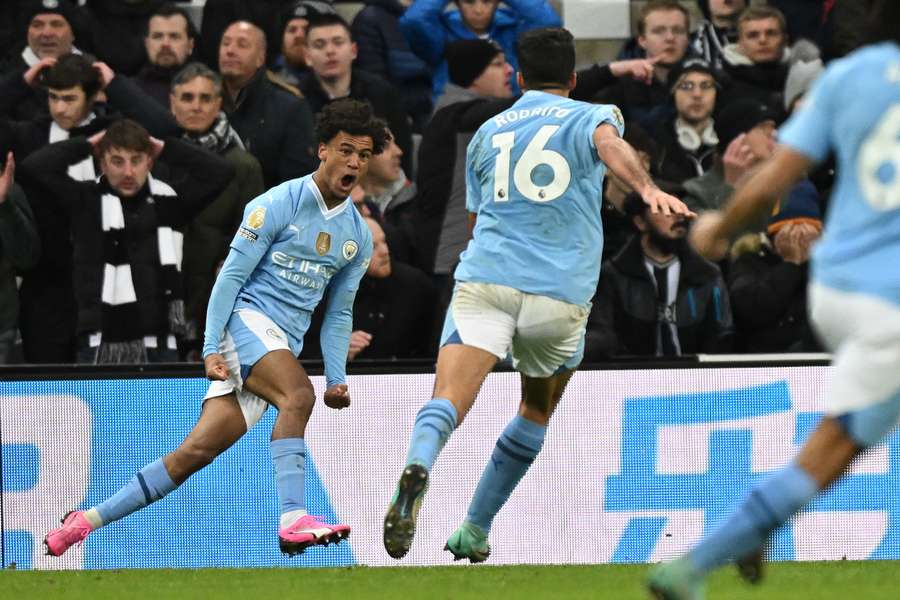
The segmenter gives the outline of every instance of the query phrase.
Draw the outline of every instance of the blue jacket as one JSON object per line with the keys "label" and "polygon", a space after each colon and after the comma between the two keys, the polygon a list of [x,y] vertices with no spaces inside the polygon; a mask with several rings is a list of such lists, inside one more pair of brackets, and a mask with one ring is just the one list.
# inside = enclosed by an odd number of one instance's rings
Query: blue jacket
{"label": "blue jacket", "polygon": [[[440,95],[448,79],[448,72],[444,54],[445,46],[450,42],[462,39],[474,39],[479,37],[463,23],[459,10],[444,12],[447,0],[416,0],[400,20],[400,29],[406,37],[412,50],[435,69],[433,81],[433,92],[435,99]],[[545,0],[503,0],[509,8],[497,9],[487,35],[503,48],[507,62],[517,71],[518,63],[514,43],[521,32],[542,27],[561,27],[561,19]],[[519,94],[514,73],[511,82],[514,93]]]}
{"label": "blue jacket", "polygon": [[359,49],[355,67],[382,78],[392,84],[402,97],[406,111],[421,130],[432,114],[432,90],[431,67],[412,51],[398,24],[399,20],[406,8],[397,0],[366,0],[366,6],[356,16],[352,25],[353,37]]}

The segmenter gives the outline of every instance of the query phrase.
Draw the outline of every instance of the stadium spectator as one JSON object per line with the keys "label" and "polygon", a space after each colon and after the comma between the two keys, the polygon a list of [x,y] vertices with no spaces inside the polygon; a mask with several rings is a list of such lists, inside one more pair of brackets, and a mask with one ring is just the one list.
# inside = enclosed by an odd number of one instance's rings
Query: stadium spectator
{"label": "stadium spectator", "polygon": [[[44,147],[24,161],[21,169],[34,181],[40,181],[60,209],[69,213],[74,251],[74,281],[77,305],[78,363],[137,363],[176,359],[176,336],[184,334],[185,321],[180,270],[180,236],[174,231],[206,206],[233,177],[233,170],[226,161],[175,138],[163,142],[150,137],[142,126],[124,119],[89,139],[76,138]],[[95,181],[75,181],[68,174],[69,167],[93,151],[98,155],[102,176]],[[150,169],[156,159],[177,164],[188,174],[167,184],[150,176]]]}
{"label": "stadium spectator", "polygon": [[191,347],[199,352],[200,334],[204,331],[207,304],[215,277],[216,266],[225,258],[232,238],[237,230],[247,203],[265,191],[261,167],[258,161],[244,149],[241,139],[231,126],[222,108],[222,82],[220,76],[200,63],[190,63],[173,79],[170,97],[171,110],[179,127],[183,130],[182,138],[222,157],[232,165],[235,175],[220,195],[191,220],[184,233],[183,274],[185,285],[186,315],[189,327],[186,339]]}
{"label": "stadium spectator", "polygon": [[37,262],[40,251],[40,242],[32,213],[25,193],[14,181],[15,162],[10,147],[11,141],[9,132],[0,127],[0,148],[4,162],[0,176],[0,365],[7,364],[12,360],[17,331],[19,302],[16,271],[30,268]]}
{"label": "stadium spectator", "polygon": [[687,180],[683,184],[686,192],[685,203],[695,212],[719,208],[733,191],[735,185],[751,168],[770,156],[775,148],[776,115],[771,108],[752,99],[736,100],[724,107],[715,120],[715,132],[718,138],[718,153],[713,167],[700,176]]}
{"label": "stadium spectator", "polygon": [[353,308],[353,331],[351,335],[348,359],[426,358],[435,356],[435,340],[431,334],[431,327],[435,318],[436,294],[430,278],[420,270],[401,261],[393,260],[382,227],[373,219],[368,217],[366,221],[373,235],[373,251],[370,264],[359,286]]}
{"label": "stadium spectator", "polygon": [[401,162],[403,151],[396,143],[390,133],[382,153],[373,156],[370,160],[367,176],[360,184],[362,198],[354,201],[358,206],[361,201],[368,208],[370,214],[365,216],[372,216],[384,230],[392,256],[406,263],[411,263],[413,259],[412,241],[414,236],[413,216],[417,189],[416,185],[408,179]]}
{"label": "stadium spectator", "polygon": [[613,104],[620,107],[628,123],[635,123],[648,131],[653,131],[658,123],[674,117],[675,113],[667,83],[670,70],[685,58],[688,47],[688,37],[690,17],[686,9],[676,0],[651,0],[641,8],[637,25],[639,45],[646,51],[646,58],[614,62],[605,66],[595,65],[578,73],[578,79],[571,97],[575,99]]}
{"label": "stadium spectator", "polygon": [[456,263],[469,238],[465,202],[465,153],[468,142],[484,121],[513,104],[510,87],[508,83],[511,67],[505,60],[504,53],[496,43],[485,40],[463,40],[450,43],[447,49],[450,83],[436,107],[436,112],[424,133],[420,149],[421,161],[416,179],[418,190],[415,206],[416,252],[419,268],[449,282]]}
{"label": "stadium spectator", "polygon": [[708,61],[698,58],[688,58],[670,71],[668,83],[676,111],[676,116],[660,123],[655,132],[655,138],[661,147],[657,172],[662,180],[679,184],[688,179],[700,176],[712,167],[715,161],[716,148],[718,141],[712,117],[716,102],[718,83],[716,75]]}
{"label": "stadium spectator", "polygon": [[99,72],[94,68],[90,57],[79,54],[68,54],[62,56],[49,67],[44,67],[52,61],[39,63],[25,74],[27,79],[40,84],[47,94],[47,105],[50,115],[41,115],[27,121],[9,121],[14,139],[15,154],[22,160],[42,146],[78,135],[89,136],[105,128],[109,123],[103,107],[98,108],[96,103],[103,83]]}
{"label": "stadium spectator", "polygon": [[146,25],[144,44],[148,61],[136,76],[135,81],[141,89],[164,106],[168,105],[171,82],[174,77],[188,61],[193,52],[198,35],[190,19],[189,15],[184,8],[167,3],[162,5],[150,15]]}
{"label": "stadium spectator", "polygon": [[[450,80],[445,92],[436,105],[436,111],[424,132],[419,151],[420,161],[416,177],[417,195],[413,208],[413,221],[415,258],[414,265],[433,276],[439,294],[437,312],[442,317],[449,302],[453,284],[452,273],[469,238],[466,204],[466,148],[476,130],[488,119],[514,103],[509,82],[511,67],[506,61],[502,49],[494,42],[479,39],[451,42],[447,47],[447,61]],[[435,321],[435,338],[440,333],[441,318]]]}
{"label": "stadium spectator", "polygon": [[319,0],[300,0],[289,6],[284,13],[282,24],[281,43],[281,53],[276,59],[274,67],[274,73],[290,85],[297,86],[301,75],[309,73],[310,69],[306,59],[306,33],[310,18],[323,14],[337,14],[331,3]]}
{"label": "stadium spectator", "polygon": [[[447,44],[455,40],[474,39],[488,39],[499,43],[514,73],[518,67],[515,44],[520,32],[543,27],[561,27],[561,19],[546,0],[509,0],[504,3],[507,8],[498,9],[499,0],[453,0],[458,8],[445,12],[448,0],[415,0],[400,19],[399,23],[412,51],[430,65],[434,73],[432,90],[434,99],[440,96],[449,78],[445,51]],[[510,74],[510,84],[515,92],[519,91],[514,75]]]}
{"label": "stadium spectator", "polygon": [[69,0],[33,0],[27,4],[24,13],[27,35],[27,43],[19,56],[12,56],[2,69],[3,74],[0,80],[0,115],[20,120],[27,120],[48,112],[46,92],[37,85],[32,85],[39,69],[28,81],[25,75],[43,61],[41,69],[52,65],[53,61],[66,54],[82,52],[75,45],[75,32],[82,22],[81,10]]}
{"label": "stadium spectator", "polygon": [[781,12],[771,6],[752,6],[741,14],[738,21],[738,41],[725,47],[724,56],[724,71],[729,77],[729,83],[723,91],[721,102],[723,106],[737,99],[753,99],[780,111],[783,104],[783,93],[788,70],[788,63],[791,53],[788,44],[785,19]]}
{"label": "stadium spectator", "polygon": [[[245,150],[239,135],[231,126],[227,116],[222,110],[223,94],[221,76],[198,61],[187,65],[174,77],[168,110],[142,94],[128,78],[116,76],[106,65],[97,64],[108,83],[107,89],[111,104],[128,107],[127,114],[147,128],[151,135],[159,137],[175,136],[200,146],[224,158],[234,167],[235,175],[221,194],[186,225],[183,266],[187,326],[182,348],[191,356],[196,356],[201,331],[205,322],[206,306],[214,277],[216,265],[223,259],[241,218],[245,204],[264,191],[262,169],[255,157]],[[154,173],[164,179],[168,173],[161,168]]]}
{"label": "stadium spectator", "polygon": [[219,50],[224,32],[233,22],[242,21],[251,22],[263,31],[267,40],[273,41],[266,49],[266,64],[273,65],[281,47],[275,41],[281,39],[283,12],[297,0],[206,0],[203,7],[201,27],[200,51],[202,60],[213,69],[218,65]]}
{"label": "stadium spectator", "polygon": [[668,357],[686,354],[728,352],[732,347],[733,325],[727,290],[718,267],[702,258],[686,244],[688,219],[680,215],[652,214],[638,195],[632,193],[626,201],[625,209],[639,232],[614,258],[602,265],[600,280],[588,321],[585,342],[585,361],[601,360],[611,357],[629,355]]}
{"label": "stadium spectator", "polygon": [[149,18],[161,8],[166,0],[86,0],[85,7],[91,32],[94,52],[99,59],[109,65],[117,72],[130,76],[136,75],[147,60],[147,54],[145,50],[145,37]]}
{"label": "stadium spectator", "polygon": [[724,47],[737,41],[737,19],[747,6],[747,0],[696,0],[704,18],[699,23],[696,29],[691,36],[690,49],[692,53],[706,60],[717,70],[722,70],[724,66]]}
{"label": "stadium spectator", "polygon": [[336,14],[323,14],[311,19],[307,28],[305,57],[312,71],[300,77],[299,86],[315,116],[328,104],[343,97],[368,102],[372,107],[375,115],[387,121],[397,143],[404,152],[403,166],[406,171],[412,173],[412,151],[411,128],[400,97],[390,84],[378,77],[352,66],[357,54],[357,47],[352,39],[350,27],[344,19]]}
{"label": "stadium spectator", "polygon": [[[58,203],[48,195],[40,179],[31,180],[24,171],[18,179],[29,199],[43,248],[39,261],[30,270],[22,272],[20,326],[26,362],[35,363],[74,363],[75,347],[76,306],[72,279],[73,265],[73,249],[70,236],[70,220],[67,213],[58,209]],[[101,74],[91,63],[91,58],[84,55],[69,54],[62,57],[42,73],[43,84],[47,90],[50,115],[23,122],[11,122],[10,126],[15,133],[17,153],[21,160],[48,144],[79,136],[90,136],[110,126],[110,116],[96,101],[103,86]],[[88,150],[78,160],[74,160],[68,174],[73,180],[94,181],[99,170]]]}
{"label": "stadium spectator", "polygon": [[414,132],[422,133],[433,110],[431,67],[412,51],[399,26],[399,20],[413,0],[365,0],[365,5],[352,22],[353,35],[359,50],[355,65],[360,69],[388,81],[400,94],[406,113],[412,120]]}
{"label": "stadium spectator", "polygon": [[784,202],[769,219],[766,233],[749,234],[736,241],[731,251],[731,265],[728,272],[728,282],[740,351],[756,353],[777,352],[805,352],[821,350],[807,320],[807,285],[809,280],[808,263],[812,244],[821,236],[822,223],[817,192],[810,181],[802,181],[792,189]]}
{"label": "stadium spectator", "polygon": [[[602,260],[606,261],[620,251],[634,234],[634,226],[630,217],[625,214],[625,198],[633,191],[627,183],[610,170],[606,173],[601,210],[601,221],[603,229],[603,243]],[[629,125],[622,138],[634,148],[645,170],[655,177],[659,153],[658,147],[654,139],[638,125]]]}
{"label": "stadium spectator", "polygon": [[267,188],[288,180],[308,174],[316,168],[312,117],[308,104],[296,91],[269,74],[265,67],[266,40],[262,29],[248,22],[240,21],[230,24],[222,37],[219,55],[219,71],[222,75],[225,93],[224,105],[231,124],[241,137],[246,149],[258,159],[263,169],[264,181]]}

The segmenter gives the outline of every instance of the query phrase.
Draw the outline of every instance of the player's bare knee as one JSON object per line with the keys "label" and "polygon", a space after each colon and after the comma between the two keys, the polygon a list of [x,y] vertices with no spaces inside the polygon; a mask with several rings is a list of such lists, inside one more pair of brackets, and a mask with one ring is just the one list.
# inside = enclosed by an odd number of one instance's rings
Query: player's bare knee
{"label": "player's bare knee", "polygon": [[185,479],[192,474],[204,468],[213,462],[220,452],[212,448],[190,443],[181,446],[172,453],[172,468],[178,473],[172,473],[173,479]]}
{"label": "player's bare knee", "polygon": [[315,403],[315,394],[314,389],[310,386],[301,386],[292,389],[286,393],[279,403],[278,408],[279,412],[293,414],[300,417],[308,418],[312,411]]}

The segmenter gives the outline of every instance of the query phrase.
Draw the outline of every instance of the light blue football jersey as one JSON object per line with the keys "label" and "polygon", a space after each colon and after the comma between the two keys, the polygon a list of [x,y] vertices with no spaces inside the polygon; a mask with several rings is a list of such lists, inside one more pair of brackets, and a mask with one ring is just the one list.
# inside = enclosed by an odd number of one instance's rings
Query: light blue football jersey
{"label": "light blue football jersey", "polygon": [[831,64],[815,83],[803,106],[779,131],[779,141],[817,161],[823,160],[832,149],[836,154],[837,176],[822,237],[815,247],[812,257],[812,279],[827,286],[846,291],[872,294],[900,305],[900,46],[890,42],[867,47]]}
{"label": "light blue football jersey", "polygon": [[593,139],[594,130],[603,123],[612,124],[622,135],[623,121],[619,109],[611,105],[594,105],[538,91],[527,91],[512,107],[490,119],[479,128],[467,148],[467,211],[478,214],[474,235],[461,257],[455,276],[456,280],[498,284],[579,305],[586,305],[596,292],[602,251],[601,198],[605,166],[599,159]]}
{"label": "light blue football jersey", "polygon": [[368,266],[372,251],[371,231],[349,199],[329,210],[311,174],[302,178],[291,180],[271,189],[248,204],[240,227],[231,244],[231,250],[216,281],[211,298],[204,341],[203,356],[218,352],[225,325],[234,309],[250,308],[267,316],[289,335],[292,349],[299,352],[313,312],[328,288],[329,296],[322,334],[327,383],[342,382],[352,321],[352,306],[359,283]]}

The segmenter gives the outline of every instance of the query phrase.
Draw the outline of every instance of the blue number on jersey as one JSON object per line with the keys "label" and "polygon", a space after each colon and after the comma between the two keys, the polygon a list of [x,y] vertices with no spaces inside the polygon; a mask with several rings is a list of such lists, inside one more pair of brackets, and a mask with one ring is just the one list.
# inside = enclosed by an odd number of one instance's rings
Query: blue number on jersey
{"label": "blue number on jersey", "polygon": [[478,214],[474,237],[463,254],[455,274],[456,280],[495,283],[581,305],[587,304],[595,292],[599,274],[603,238],[600,217],[602,185],[606,167],[599,160],[593,138],[594,131],[602,123],[612,124],[622,135],[623,125],[620,111],[613,105],[593,105],[537,91],[528,91],[509,109],[483,124],[469,144],[467,152],[467,210]]}
{"label": "blue number on jersey", "polygon": [[819,162],[833,149],[837,158],[837,177],[822,238],[815,248],[812,263],[814,280],[838,289],[872,294],[900,305],[900,205],[900,46],[890,42],[861,49],[843,59],[833,62],[815,84],[802,108],[784,125],[779,134],[781,142]]}

